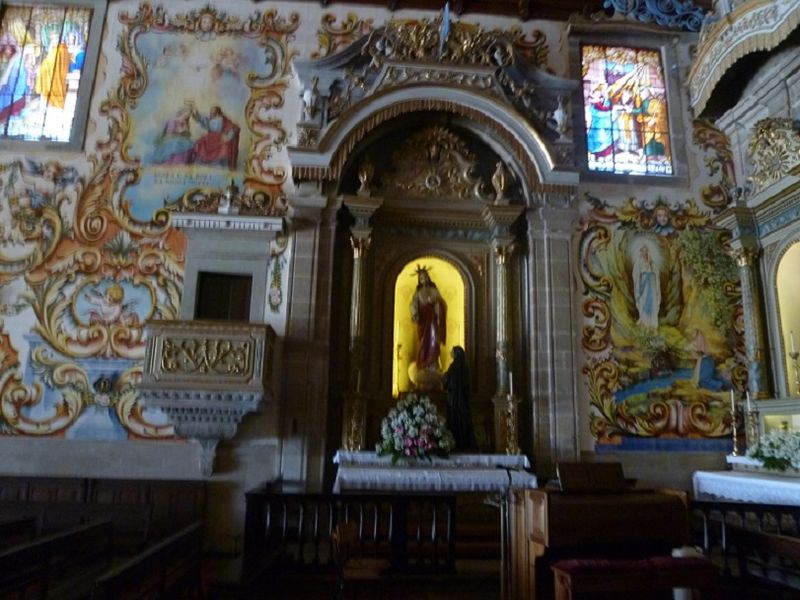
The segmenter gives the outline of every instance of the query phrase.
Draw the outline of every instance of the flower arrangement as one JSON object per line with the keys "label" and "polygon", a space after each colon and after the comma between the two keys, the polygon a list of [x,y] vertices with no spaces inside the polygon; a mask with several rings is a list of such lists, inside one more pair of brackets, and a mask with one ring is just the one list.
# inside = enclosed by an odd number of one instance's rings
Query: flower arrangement
{"label": "flower arrangement", "polygon": [[773,431],[767,435],[753,447],[747,449],[747,456],[760,461],[766,469],[784,471],[790,468],[800,469],[800,431]]}
{"label": "flower arrangement", "polygon": [[411,393],[397,403],[383,420],[381,424],[381,439],[376,445],[377,455],[392,455],[392,465],[402,458],[426,459],[430,460],[433,455],[447,457],[455,445],[454,438],[443,422],[435,407],[427,397],[421,397]]}

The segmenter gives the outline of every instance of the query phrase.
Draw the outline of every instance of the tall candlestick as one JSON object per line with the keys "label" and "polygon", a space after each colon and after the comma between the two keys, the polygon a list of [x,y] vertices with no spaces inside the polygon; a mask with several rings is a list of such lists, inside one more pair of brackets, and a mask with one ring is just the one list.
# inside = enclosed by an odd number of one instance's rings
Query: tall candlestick
{"label": "tall candlestick", "polygon": [[508,378],[509,376],[509,395],[513,397],[514,393],[513,388],[513,373],[509,371]]}
{"label": "tall candlestick", "polygon": [[796,351],[794,333],[793,335],[793,330],[790,330],[790,339],[791,351],[794,352]]}

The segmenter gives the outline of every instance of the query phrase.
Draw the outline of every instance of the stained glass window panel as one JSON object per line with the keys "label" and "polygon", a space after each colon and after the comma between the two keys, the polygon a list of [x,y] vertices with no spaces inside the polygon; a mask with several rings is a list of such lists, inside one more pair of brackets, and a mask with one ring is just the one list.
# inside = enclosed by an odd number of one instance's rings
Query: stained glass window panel
{"label": "stained glass window panel", "polygon": [[92,11],[90,8],[62,5],[13,5],[3,7],[0,25],[0,137],[23,140],[69,142],[76,111],[78,92],[81,82]]}
{"label": "stained glass window panel", "polygon": [[624,174],[667,176],[673,175],[673,164],[670,143],[666,89],[660,54],[658,50],[610,46],[585,45],[581,47],[582,63],[582,86],[585,113],[587,160],[590,171]]}

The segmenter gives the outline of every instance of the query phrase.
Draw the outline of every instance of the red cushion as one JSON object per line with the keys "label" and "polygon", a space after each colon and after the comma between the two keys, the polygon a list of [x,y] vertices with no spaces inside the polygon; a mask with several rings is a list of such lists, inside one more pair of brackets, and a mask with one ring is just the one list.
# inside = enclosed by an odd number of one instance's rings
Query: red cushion
{"label": "red cushion", "polygon": [[715,568],[709,559],[698,557],[682,557],[659,556],[636,559],[598,558],[567,559],[556,562],[552,568],[571,574],[588,573],[593,572],[642,571],[657,570],[662,571],[673,569],[706,569],[710,567]]}

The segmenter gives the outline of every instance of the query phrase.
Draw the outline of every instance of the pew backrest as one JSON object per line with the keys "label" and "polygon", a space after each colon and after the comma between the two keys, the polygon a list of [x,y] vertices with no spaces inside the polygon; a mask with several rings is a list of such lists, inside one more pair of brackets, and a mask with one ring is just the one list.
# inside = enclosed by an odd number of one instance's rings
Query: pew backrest
{"label": "pew backrest", "polygon": [[30,515],[13,518],[9,518],[0,520],[0,550],[23,543],[29,542],[36,536],[37,530],[37,520],[35,516]]}
{"label": "pew backrest", "polygon": [[38,537],[32,541],[10,547],[0,553],[0,597],[14,596],[28,598],[55,598],[64,599],[85,597],[89,594],[98,575],[110,567],[113,550],[113,525],[109,520],[76,527],[66,531]]}
{"label": "pew backrest", "polygon": [[93,600],[123,600],[141,598],[153,599],[158,598],[167,599],[190,596],[199,591],[201,584],[201,558],[203,538],[203,526],[201,522],[195,522],[155,544],[124,562],[114,567],[97,579],[92,594]]}

